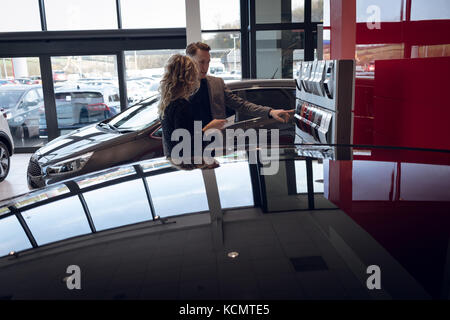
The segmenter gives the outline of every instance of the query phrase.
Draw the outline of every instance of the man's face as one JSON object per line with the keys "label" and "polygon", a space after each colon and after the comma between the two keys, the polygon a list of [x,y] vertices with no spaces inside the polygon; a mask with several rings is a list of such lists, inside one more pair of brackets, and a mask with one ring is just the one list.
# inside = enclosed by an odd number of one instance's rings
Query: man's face
{"label": "man's face", "polygon": [[193,58],[198,63],[200,71],[200,79],[204,79],[205,78],[209,68],[210,58],[210,53],[207,51],[198,49],[196,53]]}

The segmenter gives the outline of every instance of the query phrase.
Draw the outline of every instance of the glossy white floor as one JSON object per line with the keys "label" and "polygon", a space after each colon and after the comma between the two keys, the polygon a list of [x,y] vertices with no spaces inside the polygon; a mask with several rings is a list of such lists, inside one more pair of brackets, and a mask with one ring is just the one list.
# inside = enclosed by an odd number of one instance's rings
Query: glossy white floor
{"label": "glossy white floor", "polygon": [[28,163],[30,158],[32,154],[14,154],[11,158],[11,164],[10,171],[7,178],[2,182],[0,184],[0,200],[6,199],[11,197],[25,193],[29,191],[27,184],[26,175]]}

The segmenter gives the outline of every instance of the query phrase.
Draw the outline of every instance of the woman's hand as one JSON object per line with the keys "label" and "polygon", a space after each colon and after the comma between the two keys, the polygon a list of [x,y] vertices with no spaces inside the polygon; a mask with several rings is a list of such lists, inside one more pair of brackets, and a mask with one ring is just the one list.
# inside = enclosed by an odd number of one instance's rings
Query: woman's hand
{"label": "woman's hand", "polygon": [[220,130],[224,128],[223,127],[227,122],[227,120],[225,119],[215,119],[210,122],[202,129],[204,132],[209,129],[216,129]]}

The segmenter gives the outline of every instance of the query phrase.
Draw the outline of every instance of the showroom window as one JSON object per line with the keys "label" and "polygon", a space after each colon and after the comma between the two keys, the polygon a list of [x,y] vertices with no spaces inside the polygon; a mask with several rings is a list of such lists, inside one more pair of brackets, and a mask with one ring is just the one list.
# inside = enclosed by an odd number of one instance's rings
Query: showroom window
{"label": "showroom window", "polygon": [[46,143],[47,139],[39,136],[39,129],[45,129],[45,123],[40,125],[40,118],[45,116],[45,111],[44,102],[41,84],[41,75],[39,62],[39,58],[33,57],[23,57],[19,58],[0,58],[0,108],[6,117],[13,139],[16,148],[25,147],[39,147]]}
{"label": "showroom window", "polygon": [[450,19],[450,4],[448,0],[435,0],[431,2],[422,0],[412,0],[411,7],[411,21],[428,20],[446,20]]}
{"label": "showroom window", "polygon": [[120,0],[121,10],[122,29],[129,29],[164,28],[185,28],[186,26],[185,0]]}
{"label": "showroom window", "polygon": [[174,54],[184,54],[184,50],[176,50],[152,50],[130,51],[125,51],[125,57],[127,82],[127,93],[129,104],[130,105],[147,98],[158,93],[159,85],[163,75],[165,65],[170,57]]}
{"label": "showroom window", "polygon": [[381,60],[402,59],[404,55],[404,43],[399,43],[397,44],[360,44],[356,45],[355,62],[356,60],[356,77],[368,77],[373,78],[375,75],[375,60]]}
{"label": "showroom window", "polygon": [[304,22],[304,4],[305,0],[274,1],[270,0],[255,0],[256,8],[256,23],[285,23],[300,22]]}
{"label": "showroom window", "polygon": [[370,21],[371,17],[375,14],[379,13],[381,22],[397,22],[401,21],[402,15],[402,6],[403,0],[356,0],[357,8],[357,23],[364,23]]}
{"label": "showroom window", "polygon": [[98,0],[94,1],[88,0],[45,0],[45,11],[47,27],[47,30],[52,31],[75,30],[87,30],[110,29],[118,29],[116,2],[115,0]]}
{"label": "showroom window", "polygon": [[[64,135],[82,127],[108,119],[120,112],[120,102],[116,61],[116,56],[112,55],[102,56],[96,55],[94,56],[84,56],[52,57],[52,67],[55,95],[56,110],[58,129],[61,135]],[[44,128],[46,127],[46,120],[44,115],[39,120],[39,125]],[[42,137],[47,137],[47,131],[41,128],[38,133]]]}
{"label": "showroom window", "polygon": [[240,0],[233,0],[227,1],[227,5],[223,7],[223,1],[217,0],[200,0],[201,25],[202,31],[202,41],[210,45],[211,49],[210,53],[211,59],[209,73],[212,75],[223,78],[225,80],[237,80],[242,78],[241,55],[241,35],[240,4]]}
{"label": "showroom window", "polygon": [[250,63],[250,74],[252,78],[295,78],[298,73],[299,62],[314,60],[317,56],[317,25],[322,24],[324,16],[324,0],[253,0],[254,8],[250,6],[249,19],[250,30],[248,35],[250,51],[249,57]]}
{"label": "showroom window", "polygon": [[298,69],[298,63],[304,60],[305,39],[303,30],[278,30],[276,31],[259,31],[256,33],[257,71],[257,78],[267,78],[272,79],[277,78],[286,78],[287,75],[292,75],[291,78],[296,76],[296,72]]}
{"label": "showroom window", "polygon": [[[39,31],[41,31],[41,23],[39,9],[39,5],[38,1],[34,0],[17,0],[13,1],[0,1],[0,12],[2,12],[0,23],[0,32]],[[28,8],[25,10],[22,8]]]}

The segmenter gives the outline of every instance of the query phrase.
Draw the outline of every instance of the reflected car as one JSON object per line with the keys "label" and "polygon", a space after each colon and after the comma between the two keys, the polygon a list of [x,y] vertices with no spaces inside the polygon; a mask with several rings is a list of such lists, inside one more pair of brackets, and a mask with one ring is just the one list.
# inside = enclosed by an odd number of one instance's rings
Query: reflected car
{"label": "reflected car", "polygon": [[[113,86],[86,86],[80,85],[76,87],[70,87],[64,86],[56,89],[55,94],[56,109],[57,113],[58,128],[62,131],[72,131],[87,125],[108,119],[120,112],[120,101],[118,88]],[[39,136],[43,138],[47,137],[47,125],[44,110],[41,110],[39,121]]]}
{"label": "reflected car", "polygon": [[[151,285],[162,279],[174,279],[173,266],[178,275],[183,268],[200,272],[185,272],[165,288],[164,295],[182,300],[211,298],[220,299],[331,299],[400,299],[447,299],[450,226],[449,212],[450,168],[450,156],[448,152],[414,150],[365,146],[361,149],[353,148],[354,160],[338,160],[338,146],[308,146],[278,150],[286,164],[273,175],[265,178],[260,170],[252,170],[246,158],[236,159],[239,155],[235,153],[214,159],[221,165],[214,170],[180,170],[165,159],[154,159],[116,167],[85,175],[0,202],[0,252],[1,298],[8,300],[39,299],[150,299],[161,298],[161,285]],[[242,259],[257,259],[257,263],[239,270],[239,276],[253,281],[234,281],[231,290],[218,290],[222,277],[219,272],[208,272],[227,267],[236,254],[230,255],[230,248],[241,254]],[[69,282],[65,272],[74,263],[89,274],[89,283],[80,290],[68,291],[64,281]],[[367,289],[367,271],[371,262],[383,269],[383,290],[374,295]],[[171,254],[189,252],[188,259],[162,259],[157,254],[160,248]],[[255,274],[276,267],[277,272],[260,273],[271,282],[257,289]],[[198,283],[206,283],[212,289],[199,297]],[[180,296],[180,286],[184,283],[192,283],[193,289]],[[282,291],[270,290],[278,282]],[[321,179],[322,191],[313,186]],[[323,148],[327,153],[312,155]],[[313,170],[307,170],[307,163],[313,164]],[[144,272],[155,267],[157,272]],[[206,262],[211,269],[202,269]]]}
{"label": "reflected car", "polygon": [[19,139],[34,137],[39,135],[39,123],[40,113],[44,103],[42,91],[42,87],[39,85],[9,85],[0,87],[0,109],[3,109],[6,115],[12,134]]}
{"label": "reflected car", "polygon": [[[82,174],[136,161],[163,156],[162,135],[162,130],[157,108],[159,101],[159,96],[155,95],[140,103],[129,108],[110,119],[78,129],[69,134],[61,136],[39,149],[30,159],[27,172],[27,180],[29,188],[38,188]],[[245,80],[228,84],[228,88],[242,98],[255,103],[282,109],[292,109],[295,105],[295,81],[288,79],[280,79],[278,80]],[[279,124],[274,125],[280,130],[281,142],[291,143],[295,134],[293,124]],[[252,115],[236,114],[236,119],[239,121],[252,118]],[[234,110],[227,110],[227,116],[234,115]]]}

